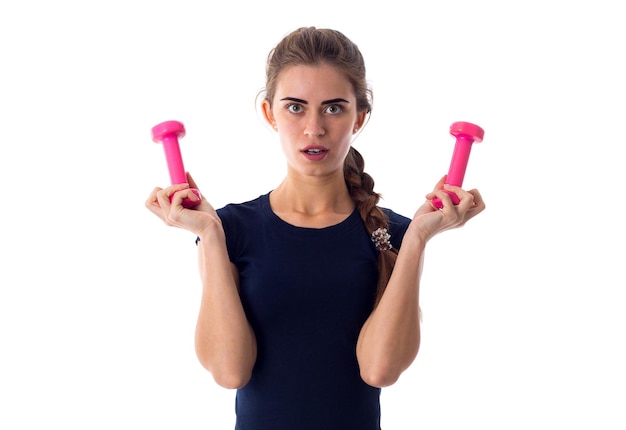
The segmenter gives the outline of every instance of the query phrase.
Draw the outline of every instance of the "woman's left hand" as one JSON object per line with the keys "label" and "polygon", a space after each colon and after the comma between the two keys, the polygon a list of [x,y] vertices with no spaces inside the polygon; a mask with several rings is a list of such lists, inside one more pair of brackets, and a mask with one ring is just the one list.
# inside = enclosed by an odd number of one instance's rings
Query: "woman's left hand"
{"label": "woman's left hand", "polygon": [[[478,190],[474,189],[467,191],[459,187],[445,184],[446,176],[444,176],[437,184],[432,192],[426,194],[426,202],[418,209],[413,218],[413,223],[416,223],[421,236],[426,241],[443,231],[463,226],[468,221],[483,211],[486,206]],[[441,200],[443,204],[443,208],[439,209],[434,206],[432,201],[435,197]],[[448,192],[454,193],[459,199],[458,205],[453,204]]]}

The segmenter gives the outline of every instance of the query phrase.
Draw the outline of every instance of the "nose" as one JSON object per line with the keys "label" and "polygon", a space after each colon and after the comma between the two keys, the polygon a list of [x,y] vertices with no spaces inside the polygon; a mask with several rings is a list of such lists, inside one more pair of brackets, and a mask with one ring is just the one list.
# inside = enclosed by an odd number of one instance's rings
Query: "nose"
{"label": "nose", "polygon": [[307,120],[305,125],[304,134],[310,137],[317,137],[325,135],[325,130],[323,122],[323,118],[316,114],[311,114]]}

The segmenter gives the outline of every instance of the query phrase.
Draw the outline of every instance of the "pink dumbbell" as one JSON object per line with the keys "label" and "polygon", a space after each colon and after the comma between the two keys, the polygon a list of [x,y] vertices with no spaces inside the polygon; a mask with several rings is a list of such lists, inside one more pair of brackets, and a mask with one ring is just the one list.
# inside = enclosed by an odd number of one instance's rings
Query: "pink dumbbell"
{"label": "pink dumbbell", "polygon": [[[456,137],[456,142],[446,181],[447,184],[461,187],[463,182],[473,142],[481,142],[484,136],[484,130],[480,127],[474,124],[466,122],[454,122],[450,128],[450,134]],[[438,197],[431,201],[435,207],[440,209],[443,208],[443,203]],[[446,191],[450,196],[452,201],[455,205],[459,203],[459,198],[454,193]]]}
{"label": "pink dumbbell", "polygon": [[[185,129],[183,123],[176,121],[166,121],[157,125],[152,128],[152,140],[157,143],[162,143],[164,149],[170,177],[172,185],[184,183],[188,182],[181,155],[178,139],[185,136]],[[193,208],[199,204],[201,200],[195,201],[185,198],[182,203],[185,208]],[[200,198],[200,192],[196,189],[190,190]]]}

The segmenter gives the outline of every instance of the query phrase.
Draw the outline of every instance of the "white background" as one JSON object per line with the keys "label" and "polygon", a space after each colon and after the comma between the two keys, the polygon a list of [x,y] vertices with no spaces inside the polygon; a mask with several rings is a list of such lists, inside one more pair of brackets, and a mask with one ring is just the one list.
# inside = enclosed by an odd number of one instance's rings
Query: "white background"
{"label": "white background", "polygon": [[356,142],[384,200],[382,204],[410,216],[447,168],[454,142],[447,129],[454,120],[474,121],[486,130],[484,142],[474,146],[464,186],[480,188],[489,208],[464,228],[445,233],[430,243],[422,284],[423,340],[419,357],[396,385],[382,390],[383,429],[625,429],[626,380],[624,342],[624,197],[622,175],[626,97],[624,56],[626,33],[619,1],[440,1],[418,2],[382,1],[251,2],[133,1],[4,1],[0,7],[0,122],[2,130],[0,228],[0,429],[230,429],[234,422],[234,392],[218,387],[196,361],[192,342],[200,290],[192,234],[166,227],[143,206],[152,188],[169,184],[162,149],[150,140],[150,127],[166,119],[183,120],[188,134],[180,143],[186,165],[214,206],[246,200],[270,190],[282,179],[284,162],[274,135],[263,125],[255,109],[255,96],[264,84],[265,55],[283,35],[302,25],[337,28],[361,47],[376,97],[371,121]]}

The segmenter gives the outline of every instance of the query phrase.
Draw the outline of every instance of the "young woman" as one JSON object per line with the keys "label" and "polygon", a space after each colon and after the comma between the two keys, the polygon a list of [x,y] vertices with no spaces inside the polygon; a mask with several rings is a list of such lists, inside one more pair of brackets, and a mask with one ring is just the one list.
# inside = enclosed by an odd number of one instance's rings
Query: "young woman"
{"label": "young woman", "polygon": [[[196,332],[196,351],[200,361],[221,387],[236,388],[236,430],[380,429],[380,388],[393,384],[415,359],[420,343],[419,287],[425,244],[440,232],[462,225],[486,208],[478,191],[444,185],[445,176],[428,195],[411,220],[379,205],[379,195],[373,190],[374,181],[363,169],[363,158],[351,145],[354,135],[364,126],[371,110],[371,92],[367,85],[364,61],[358,47],[337,30],[301,28],[286,36],[268,55],[265,96],[260,107],[265,118],[278,135],[287,163],[286,177],[275,189],[250,201],[214,209],[204,197],[194,210],[184,209],[181,203],[184,198],[199,200],[189,189],[198,187],[189,175],[189,184],[154,189],[145,205],[168,225],[183,228],[196,234],[203,291]],[[445,205],[439,210],[430,203],[437,196]],[[461,200],[453,205],[446,191],[454,192]]]}

